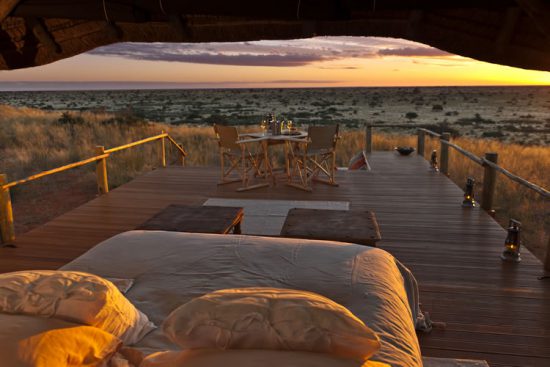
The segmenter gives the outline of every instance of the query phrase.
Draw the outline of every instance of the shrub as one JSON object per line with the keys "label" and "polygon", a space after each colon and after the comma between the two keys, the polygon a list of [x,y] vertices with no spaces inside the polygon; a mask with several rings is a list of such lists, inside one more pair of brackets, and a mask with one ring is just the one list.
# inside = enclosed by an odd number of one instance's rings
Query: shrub
{"label": "shrub", "polygon": [[407,112],[405,115],[406,118],[410,120],[415,119],[419,116],[418,115],[416,112]]}
{"label": "shrub", "polygon": [[482,133],[482,137],[487,138],[500,138],[505,136],[505,134],[500,131],[487,131]]}
{"label": "shrub", "polygon": [[456,137],[460,136],[460,134],[458,130],[450,126],[447,121],[446,121],[436,124],[427,124],[419,125],[423,128],[431,130],[440,134],[446,132],[450,133],[452,137]]}
{"label": "shrub", "polygon": [[224,115],[220,115],[216,114],[206,118],[206,122],[209,124],[213,124],[228,125],[229,123],[229,119],[228,117]]}
{"label": "shrub", "polygon": [[57,121],[58,124],[65,125],[81,125],[85,123],[84,119],[80,116],[74,116],[68,112],[63,112],[60,117]]}

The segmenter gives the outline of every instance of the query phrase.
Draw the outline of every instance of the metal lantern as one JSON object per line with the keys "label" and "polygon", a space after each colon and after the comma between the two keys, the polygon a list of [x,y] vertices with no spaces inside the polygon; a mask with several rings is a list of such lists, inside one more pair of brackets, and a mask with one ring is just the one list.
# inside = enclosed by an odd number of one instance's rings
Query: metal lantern
{"label": "metal lantern", "polygon": [[464,207],[476,207],[477,205],[476,201],[474,199],[474,193],[475,179],[471,177],[467,177],[466,183],[464,191],[464,199],[462,203],[463,208]]}
{"label": "metal lantern", "polygon": [[433,150],[431,154],[430,162],[431,166],[431,170],[432,169],[435,171],[439,171],[437,157],[437,151],[435,150]]}
{"label": "metal lantern", "polygon": [[521,229],[521,223],[518,221],[510,218],[508,230],[508,234],[506,238],[504,246],[505,246],[504,250],[500,258],[505,261],[517,262],[521,261],[520,253],[521,241],[520,235]]}

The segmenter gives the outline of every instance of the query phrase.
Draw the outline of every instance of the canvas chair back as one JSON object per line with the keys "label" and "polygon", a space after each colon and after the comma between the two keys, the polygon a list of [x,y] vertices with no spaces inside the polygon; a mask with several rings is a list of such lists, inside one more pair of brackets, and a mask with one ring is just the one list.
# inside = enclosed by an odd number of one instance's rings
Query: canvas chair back
{"label": "canvas chair back", "polygon": [[337,123],[336,125],[320,126],[308,126],[308,137],[310,141],[308,145],[308,151],[329,151],[335,148],[338,132],[339,125]]}
{"label": "canvas chair back", "polygon": [[229,126],[218,125],[214,124],[214,129],[218,139],[218,143],[220,147],[234,152],[240,152],[241,148],[237,142],[238,138],[238,132],[236,128],[237,127]]}

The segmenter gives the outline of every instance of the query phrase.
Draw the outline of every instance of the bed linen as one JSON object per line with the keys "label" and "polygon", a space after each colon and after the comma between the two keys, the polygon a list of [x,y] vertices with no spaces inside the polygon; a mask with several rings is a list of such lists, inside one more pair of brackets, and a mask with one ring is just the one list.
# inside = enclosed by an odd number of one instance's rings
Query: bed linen
{"label": "bed linen", "polygon": [[101,366],[110,366],[111,359],[122,343],[118,338],[95,327],[81,325],[58,319],[35,316],[6,314],[0,313],[0,366],[9,367],[49,367],[80,366],[84,367]]}
{"label": "bed linen", "polygon": [[119,338],[126,344],[134,344],[155,327],[142,312],[126,299],[114,284],[99,276],[82,272],[43,270],[29,270],[0,274],[0,313],[33,315],[64,320],[83,325],[93,326],[103,330]]}
{"label": "bed linen", "polygon": [[[101,243],[61,269],[88,272],[104,277],[133,278],[135,283],[126,294],[129,300],[159,326],[172,310],[194,298],[219,289],[249,287],[275,287],[311,291],[331,299],[347,308],[379,335],[382,347],[371,359],[398,367],[421,367],[422,362],[414,325],[423,319],[418,307],[418,292],[414,278],[409,271],[388,253],[380,249],[337,242],[248,236],[201,234],[155,231],[130,231],[115,236]],[[159,328],[144,337],[136,346],[146,353],[180,349],[168,340]]]}
{"label": "bed linen", "polygon": [[373,331],[347,309],[339,304],[321,295],[301,290],[258,287],[246,287],[219,290],[191,300],[173,311],[163,323],[163,333],[183,349],[198,349],[209,348],[225,350],[242,349],[305,351],[329,354],[362,362],[367,360],[380,349],[380,340]]}
{"label": "bed linen", "polygon": [[257,366],[266,367],[392,367],[384,363],[371,361],[362,362],[343,358],[325,353],[320,353],[297,351],[284,351],[244,349],[237,350],[235,349],[224,350],[216,349],[197,349],[177,352],[161,352],[152,354],[143,360],[139,367],[259,367]]}

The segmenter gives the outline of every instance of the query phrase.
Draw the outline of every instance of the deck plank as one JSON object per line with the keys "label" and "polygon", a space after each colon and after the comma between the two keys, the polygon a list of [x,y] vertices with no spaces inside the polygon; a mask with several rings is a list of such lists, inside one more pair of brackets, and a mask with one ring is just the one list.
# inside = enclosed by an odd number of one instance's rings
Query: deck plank
{"label": "deck plank", "polygon": [[423,309],[429,312],[433,320],[441,323],[431,333],[419,335],[423,353],[428,356],[485,359],[493,366],[550,366],[550,281],[536,279],[543,272],[540,262],[525,249],[522,254],[523,260],[520,264],[504,264],[499,257],[506,233],[492,218],[479,209],[469,210],[461,207],[462,191],[444,175],[430,172],[427,162],[417,156],[402,157],[389,152],[376,152],[369,159],[373,171],[338,172],[339,187],[316,185],[312,194],[281,185],[249,192],[235,192],[235,185],[217,186],[217,168],[191,168],[171,167],[150,172],[17,238],[17,248],[0,248],[0,272],[28,269],[54,269],[70,261],[101,241],[121,232],[132,229],[169,204],[186,204],[199,205],[209,198],[236,198],[257,199],[349,201],[352,208],[375,211],[383,238],[378,245],[391,253],[411,269],[419,281]]}

